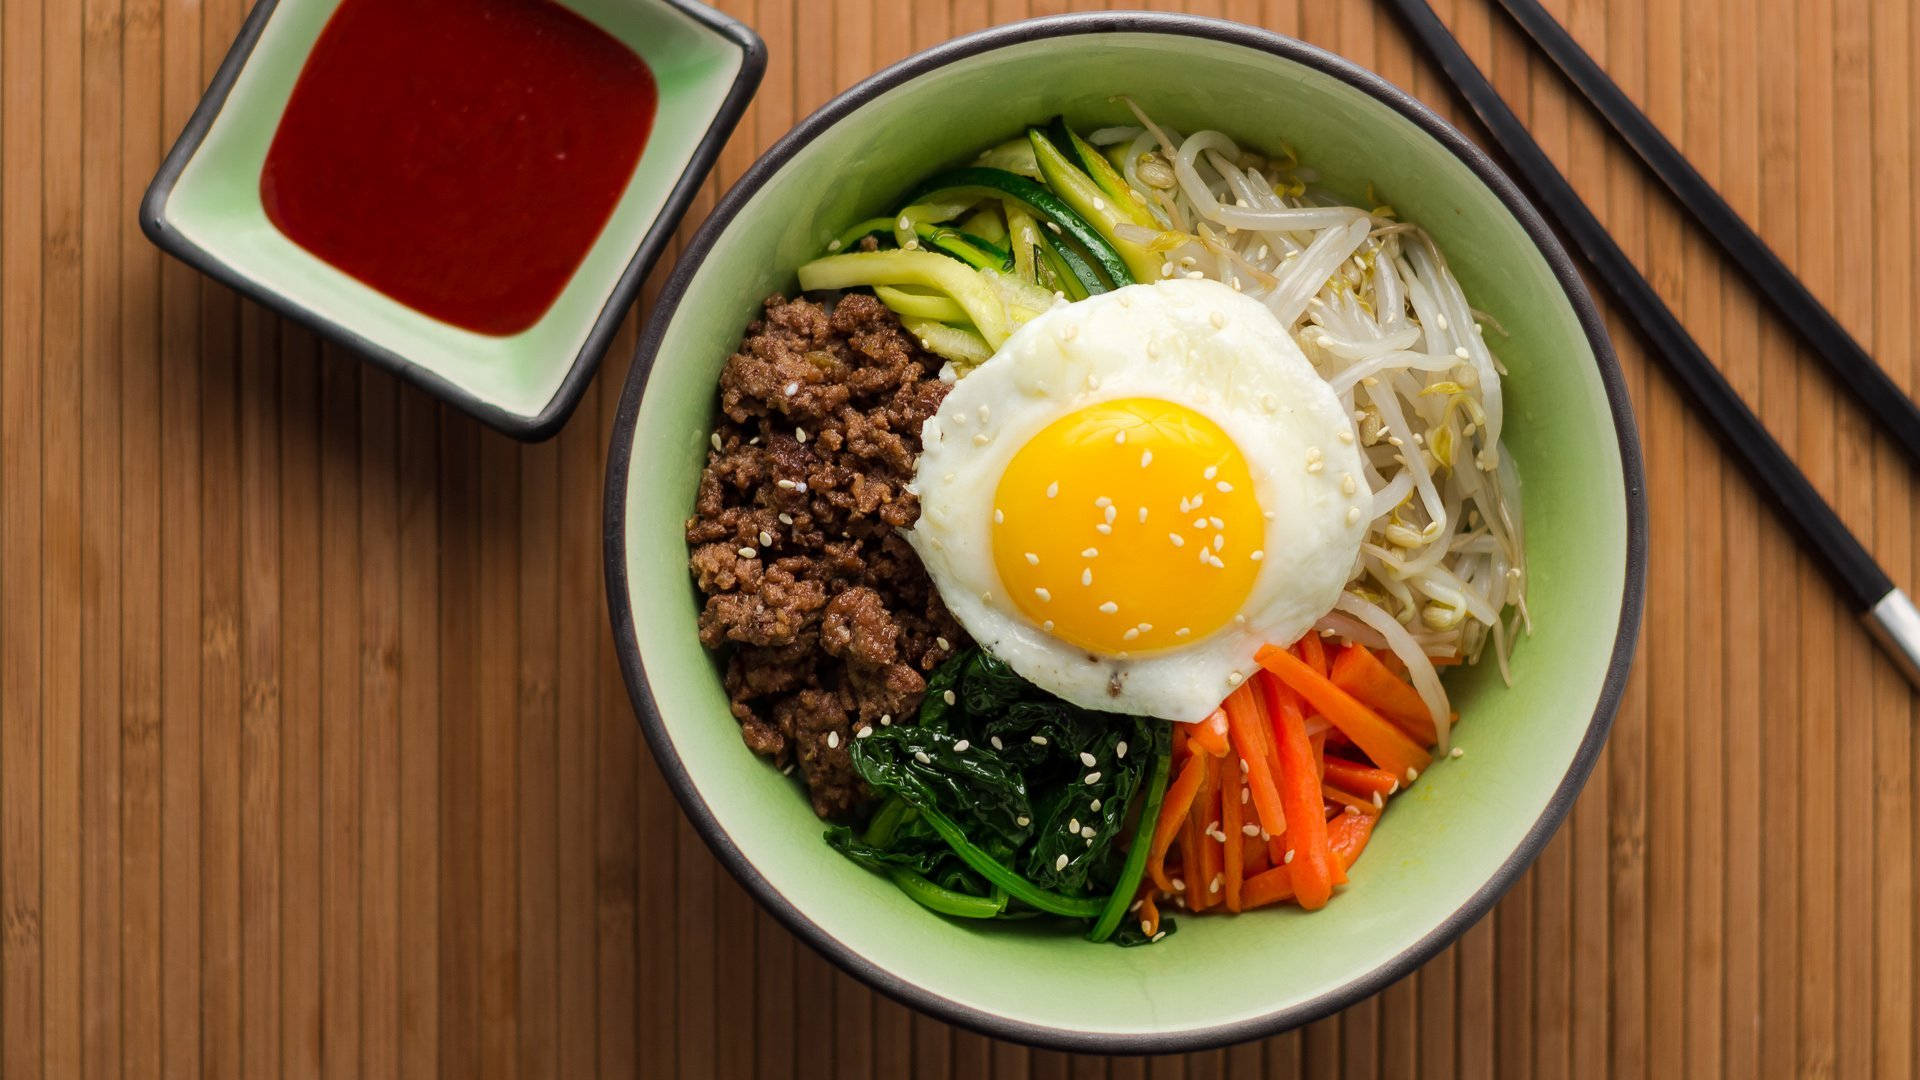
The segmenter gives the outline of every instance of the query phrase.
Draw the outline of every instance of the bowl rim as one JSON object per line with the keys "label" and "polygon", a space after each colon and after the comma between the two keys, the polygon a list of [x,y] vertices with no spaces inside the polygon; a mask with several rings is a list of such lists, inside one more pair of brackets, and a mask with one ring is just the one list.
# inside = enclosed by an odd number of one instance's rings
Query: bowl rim
{"label": "bowl rim", "polygon": [[689,158],[610,290],[552,396],[532,416],[506,408],[415,362],[405,354],[372,341],[347,324],[320,314],[290,293],[277,290],[244,273],[176,229],[167,209],[175,186],[228,103],[234,87],[282,0],[258,0],[247,16],[203,95],[147,186],[138,207],[138,226],[156,247],[286,319],[302,324],[328,341],[350,349],[370,363],[413,384],[505,434],[525,442],[543,441],[557,433],[577,406],[654,263],[666,245],[760,83],[768,58],[763,40],[743,23],[695,0],[651,0],[685,16],[716,37],[741,51],[741,65]]}
{"label": "bowl rim", "polygon": [[[1513,181],[1463,134],[1411,95],[1361,66],[1313,45],[1267,30],[1212,17],[1165,13],[1105,11],[1050,16],[990,28],[950,40],[883,69],[831,99],[768,149],[727,192],[679,258],[642,332],[620,401],[608,451],[603,542],[608,600],[617,653],[632,703],[657,765],[700,836],[732,875],[789,930],[847,972],[893,999],[969,1030],[1034,1046],[1074,1052],[1155,1054],[1202,1050],[1283,1032],[1331,1014],[1376,993],[1421,966],[1485,915],[1539,854],[1569,812],[1595,763],[1623,696],[1642,618],[1648,541],[1644,476],[1636,425],[1622,372],[1600,315],[1570,256]],[[892,974],[814,923],[759,873],[717,822],[672,743],[651,693],[639,653],[626,574],[626,496],[639,406],[663,337],[694,275],[739,211],[800,149],[845,117],[885,92],[956,61],[1014,45],[1076,35],[1123,33],[1195,37],[1259,50],[1331,76],[1396,110],[1458,157],[1515,217],[1548,264],[1591,346],[1608,402],[1620,455],[1627,530],[1622,605],[1608,666],[1590,721],[1567,772],[1517,847],[1482,886],[1426,935],[1389,960],[1305,1001],[1232,1023],[1171,1031],[1089,1032],[1038,1024],[966,1005]]]}

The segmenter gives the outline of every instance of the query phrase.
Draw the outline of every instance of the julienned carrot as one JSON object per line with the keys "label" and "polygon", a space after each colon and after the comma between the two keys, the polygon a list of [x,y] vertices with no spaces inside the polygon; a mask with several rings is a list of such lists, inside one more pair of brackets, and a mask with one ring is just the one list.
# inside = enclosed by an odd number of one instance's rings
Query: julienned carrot
{"label": "julienned carrot", "polygon": [[1196,797],[1191,819],[1199,830],[1198,846],[1199,860],[1197,865],[1190,864],[1187,872],[1191,889],[1193,875],[1198,873],[1202,908],[1220,905],[1223,900],[1224,854],[1223,845],[1212,837],[1219,831],[1221,775],[1225,763],[1220,758],[1207,758],[1207,769]]}
{"label": "julienned carrot", "polygon": [[1287,840],[1294,857],[1290,865],[1298,903],[1309,911],[1325,906],[1331,895],[1333,874],[1324,818],[1319,814],[1321,785],[1297,696],[1264,671],[1255,677],[1270,716],[1280,768],[1280,791],[1289,826]]}
{"label": "julienned carrot", "polygon": [[1373,652],[1361,645],[1350,644],[1339,651],[1332,663],[1330,681],[1361,703],[1399,726],[1423,746],[1431,746],[1438,740],[1433,716],[1415,688],[1388,670]]}
{"label": "julienned carrot", "polygon": [[1329,658],[1323,642],[1317,633],[1310,631],[1294,645],[1298,656],[1318,673],[1326,676],[1329,672]]}
{"label": "julienned carrot", "polygon": [[[1205,840],[1197,820],[1198,815],[1190,812],[1183,821],[1180,833],[1179,844],[1181,859],[1181,878],[1177,880],[1183,885],[1184,901],[1189,911],[1198,912],[1204,909],[1204,889],[1200,877],[1200,849]],[[1195,755],[1204,762],[1209,759]]]}
{"label": "julienned carrot", "polygon": [[1360,703],[1285,649],[1266,644],[1256,652],[1256,661],[1302,697],[1333,726],[1342,731],[1377,765],[1408,780],[1431,764],[1431,755],[1398,727]]}
{"label": "julienned carrot", "polygon": [[1374,805],[1370,798],[1360,796],[1341,789],[1330,784],[1321,784],[1318,792],[1329,802],[1359,810],[1362,814],[1373,815],[1381,813],[1383,809]]}
{"label": "julienned carrot", "polygon": [[1270,767],[1259,709],[1250,684],[1244,683],[1227,698],[1224,707],[1228,718],[1230,734],[1235,751],[1247,767],[1246,780],[1252,793],[1252,801],[1262,829],[1272,838],[1279,838],[1285,831],[1286,817]]}
{"label": "julienned carrot", "polygon": [[1154,825],[1148,863],[1148,874],[1156,886],[1164,892],[1173,891],[1164,866],[1166,853],[1186,820],[1199,787],[1207,759],[1205,755],[1195,754],[1187,757],[1178,776],[1166,793],[1158,819]]}
{"label": "julienned carrot", "polygon": [[1143,933],[1149,937],[1158,933],[1159,929],[1160,917],[1154,892],[1149,888],[1141,900],[1138,913],[1140,917],[1140,927]]}
{"label": "julienned carrot", "polygon": [[1224,709],[1217,708],[1205,720],[1190,726],[1190,743],[1214,757],[1224,757],[1230,749],[1227,717]]}
{"label": "julienned carrot", "polygon": [[1241,801],[1242,781],[1236,761],[1223,761],[1220,771],[1220,789],[1221,831],[1226,838],[1223,849],[1225,879],[1223,885],[1225,904],[1229,911],[1237,912],[1241,910],[1241,887],[1244,871],[1243,805]]}
{"label": "julienned carrot", "polygon": [[1343,814],[1327,825],[1330,846],[1337,861],[1349,867],[1356,861],[1367,843],[1378,819],[1366,814]]}
{"label": "julienned carrot", "polygon": [[1355,795],[1370,796],[1377,793],[1384,798],[1397,792],[1401,784],[1401,779],[1383,770],[1369,767],[1343,758],[1336,757],[1325,760],[1325,782]]}
{"label": "julienned carrot", "polygon": [[1326,738],[1327,732],[1321,731],[1309,737],[1315,757],[1317,774],[1321,780],[1325,780],[1327,755],[1325,753]]}
{"label": "julienned carrot", "polygon": [[1243,886],[1242,895],[1243,908],[1248,910],[1291,899],[1295,896],[1291,868],[1283,865],[1271,868],[1248,879]]}

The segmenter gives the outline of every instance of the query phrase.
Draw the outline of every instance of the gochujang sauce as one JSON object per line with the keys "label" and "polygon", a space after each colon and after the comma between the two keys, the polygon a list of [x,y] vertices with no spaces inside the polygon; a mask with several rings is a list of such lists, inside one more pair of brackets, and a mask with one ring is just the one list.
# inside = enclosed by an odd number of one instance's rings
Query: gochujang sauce
{"label": "gochujang sauce", "polygon": [[557,298],[608,220],[639,160],[654,119],[658,96],[652,73],[631,48],[552,0],[343,0],[323,30],[296,84],[266,158],[259,189],[269,220],[295,243],[358,280],[417,311],[471,331],[493,335],[517,334],[537,322]]}

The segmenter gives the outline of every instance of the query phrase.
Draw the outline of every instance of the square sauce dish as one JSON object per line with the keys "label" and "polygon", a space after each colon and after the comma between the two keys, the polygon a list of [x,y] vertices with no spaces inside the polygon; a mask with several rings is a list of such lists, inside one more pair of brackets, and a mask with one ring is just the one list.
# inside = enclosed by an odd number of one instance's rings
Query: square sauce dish
{"label": "square sauce dish", "polygon": [[260,0],[141,201],[140,226],[157,246],[284,316],[300,321],[511,436],[533,441],[554,435],[573,409],[644,278],[757,86],[765,66],[765,46],[746,26],[691,0]]}

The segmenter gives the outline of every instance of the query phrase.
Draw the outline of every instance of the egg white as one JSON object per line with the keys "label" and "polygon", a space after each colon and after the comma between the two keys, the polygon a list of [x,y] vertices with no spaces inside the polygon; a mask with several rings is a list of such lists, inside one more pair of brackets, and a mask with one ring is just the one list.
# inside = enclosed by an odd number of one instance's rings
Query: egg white
{"label": "egg white", "polygon": [[[1371,505],[1350,420],[1332,391],[1267,307],[1211,280],[1176,280],[1127,287],[1044,312],[1016,331],[994,356],[960,380],[926,425],[914,483],[921,502],[921,517],[907,535],[948,607],[975,640],[1037,686],[1085,708],[1192,722],[1202,719],[1253,670],[1252,656],[1261,644],[1293,642],[1334,605],[1357,560]],[[994,496],[1012,455],[1049,423],[1090,404],[1137,396],[1181,403],[1217,423],[1237,445],[1248,465],[1258,501],[1267,515],[1263,564],[1238,615],[1226,626],[1193,642],[1141,654],[1098,654],[1055,638],[1018,611],[1001,584],[992,553]]]}

